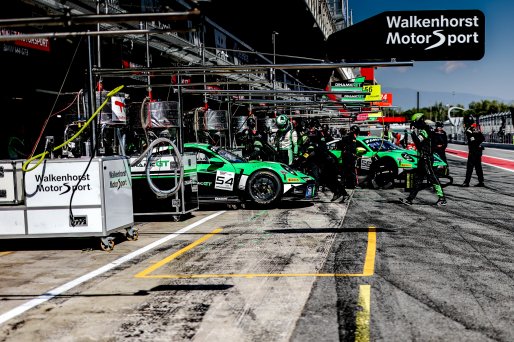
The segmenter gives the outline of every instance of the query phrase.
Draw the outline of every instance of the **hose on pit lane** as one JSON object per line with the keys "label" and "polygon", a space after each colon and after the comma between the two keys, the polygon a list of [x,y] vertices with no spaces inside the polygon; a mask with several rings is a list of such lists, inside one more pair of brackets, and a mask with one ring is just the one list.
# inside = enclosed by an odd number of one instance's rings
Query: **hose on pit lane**
{"label": "hose on pit lane", "polygon": [[[166,198],[171,196],[175,194],[179,190],[182,185],[184,176],[183,171],[182,158],[177,147],[170,139],[166,138],[158,138],[152,142],[144,152],[135,160],[129,166],[134,166],[141,162],[145,157],[146,159],[145,171],[147,179],[147,182],[151,190],[156,194],[158,198]],[[169,144],[172,148],[173,152],[175,156],[176,166],[174,173],[175,175],[175,179],[177,179],[177,168],[178,170],[178,179],[174,187],[168,190],[164,190],[160,189],[156,186],[152,180],[151,173],[150,174],[152,156],[156,145],[161,143],[165,143]]]}
{"label": "hose on pit lane", "polygon": [[[69,143],[77,138],[89,125],[96,117],[101,111],[106,104],[110,101],[111,97],[120,91],[123,87],[125,86],[121,85],[108,93],[105,100],[97,109],[93,114],[77,132],[69,139],[64,142],[60,145],[53,148],[51,152],[56,151]],[[45,149],[45,151],[37,155],[30,158],[23,163],[22,168],[23,172],[29,172],[35,169],[42,163],[44,159],[51,151]],[[38,160],[36,164],[31,168],[27,168],[30,163],[35,160]]]}

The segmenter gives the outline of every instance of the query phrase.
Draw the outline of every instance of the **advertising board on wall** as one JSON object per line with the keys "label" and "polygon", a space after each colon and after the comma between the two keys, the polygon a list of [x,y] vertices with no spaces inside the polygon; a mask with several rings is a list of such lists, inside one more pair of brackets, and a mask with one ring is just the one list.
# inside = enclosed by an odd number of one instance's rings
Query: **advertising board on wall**
{"label": "advertising board on wall", "polygon": [[327,53],[330,60],[335,61],[393,60],[400,61],[428,61],[451,60],[480,60],[485,54],[485,16],[480,10],[431,10],[429,11],[394,11],[384,12],[344,29],[334,33],[327,38]]}

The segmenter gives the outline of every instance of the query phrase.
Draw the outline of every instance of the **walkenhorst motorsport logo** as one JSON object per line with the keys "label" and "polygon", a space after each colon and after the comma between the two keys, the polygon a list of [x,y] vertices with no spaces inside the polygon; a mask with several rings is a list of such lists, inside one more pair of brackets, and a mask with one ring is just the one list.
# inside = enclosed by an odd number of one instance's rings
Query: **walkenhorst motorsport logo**
{"label": "walkenhorst motorsport logo", "polygon": [[384,12],[330,35],[327,40],[327,57],[333,61],[435,61],[458,60],[479,60],[485,55],[485,16],[480,10],[441,10],[439,11],[396,11]]}
{"label": "walkenhorst motorsport logo", "polygon": [[49,174],[45,176],[39,175],[35,175],[36,182],[40,184],[37,185],[37,192],[58,192],[60,196],[66,194],[72,191],[91,191],[92,189],[91,184],[87,183],[91,180],[89,174],[83,175],[73,175],[69,174],[61,175]]}
{"label": "walkenhorst motorsport logo", "polygon": [[[479,29],[479,19],[476,14],[471,17],[457,18],[449,18],[444,15],[434,18],[425,18],[414,15],[406,17],[399,15],[392,16],[386,16],[387,25],[389,30],[395,30],[388,32],[387,37],[386,44],[392,44],[405,45],[414,44],[429,45],[423,49],[428,50],[446,45],[451,46],[457,44],[479,44],[479,32],[455,34],[444,30],[450,28],[474,28]],[[430,33],[424,33],[418,34],[414,32],[405,34],[405,30],[418,28],[424,28],[432,29],[437,28]]]}

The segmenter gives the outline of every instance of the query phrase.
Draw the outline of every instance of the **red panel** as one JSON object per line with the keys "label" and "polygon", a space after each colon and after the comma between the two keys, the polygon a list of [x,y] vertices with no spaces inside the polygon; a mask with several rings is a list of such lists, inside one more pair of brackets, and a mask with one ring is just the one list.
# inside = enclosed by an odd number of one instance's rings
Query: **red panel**
{"label": "red panel", "polygon": [[370,67],[368,68],[362,67],[361,70],[361,76],[364,76],[366,81],[374,81],[374,67]]}

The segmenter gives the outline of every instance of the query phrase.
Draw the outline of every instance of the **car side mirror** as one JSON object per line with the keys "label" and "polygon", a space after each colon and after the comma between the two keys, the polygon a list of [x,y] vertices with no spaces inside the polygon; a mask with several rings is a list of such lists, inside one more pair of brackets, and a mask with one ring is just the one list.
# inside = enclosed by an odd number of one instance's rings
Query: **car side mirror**
{"label": "car side mirror", "polygon": [[209,159],[209,163],[214,166],[222,166],[226,163],[223,160],[217,157],[213,157]]}
{"label": "car side mirror", "polygon": [[365,148],[361,147],[357,147],[356,150],[356,152],[357,156],[361,156],[365,154],[367,152]]}

